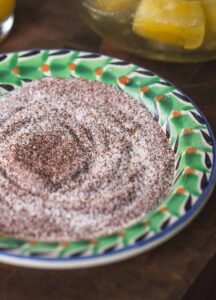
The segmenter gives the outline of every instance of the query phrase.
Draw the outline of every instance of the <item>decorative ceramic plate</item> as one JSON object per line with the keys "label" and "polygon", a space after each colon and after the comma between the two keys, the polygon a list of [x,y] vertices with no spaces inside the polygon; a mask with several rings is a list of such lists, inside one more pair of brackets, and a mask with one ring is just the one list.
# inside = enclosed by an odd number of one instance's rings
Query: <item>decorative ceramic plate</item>
{"label": "decorative ceramic plate", "polygon": [[42,268],[74,268],[95,266],[121,260],[145,251],[157,246],[173,236],[187,225],[197,214],[206,202],[209,195],[213,189],[216,177],[215,154],[215,140],[212,132],[204,116],[189,98],[168,81],[148,70],[118,59],[94,53],[59,49],[55,50],[34,50],[0,55],[0,95],[7,93],[27,82],[46,76],[62,77],[67,78],[71,76],[100,81],[121,89],[146,106],[153,118],[157,120],[166,134],[175,153],[175,178],[169,194],[159,205],[156,209],[133,225],[126,228],[119,234],[118,232],[92,240],[71,241],[66,243],[58,241],[54,242],[46,242],[23,240],[8,236],[0,235],[0,261],[18,265]]}

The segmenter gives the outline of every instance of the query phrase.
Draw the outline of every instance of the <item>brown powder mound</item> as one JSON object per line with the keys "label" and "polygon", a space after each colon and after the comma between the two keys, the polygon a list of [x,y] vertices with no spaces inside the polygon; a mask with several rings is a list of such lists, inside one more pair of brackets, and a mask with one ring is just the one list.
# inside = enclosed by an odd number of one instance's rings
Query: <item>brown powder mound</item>
{"label": "brown powder mound", "polygon": [[92,238],[119,230],[135,221],[156,206],[160,200],[164,198],[170,188],[174,171],[174,154],[170,148],[166,137],[158,124],[142,106],[124,93],[96,81],[88,81],[81,79],[62,79],[46,78],[29,83],[0,99],[0,230],[6,234],[24,238],[44,240],[72,240]]}

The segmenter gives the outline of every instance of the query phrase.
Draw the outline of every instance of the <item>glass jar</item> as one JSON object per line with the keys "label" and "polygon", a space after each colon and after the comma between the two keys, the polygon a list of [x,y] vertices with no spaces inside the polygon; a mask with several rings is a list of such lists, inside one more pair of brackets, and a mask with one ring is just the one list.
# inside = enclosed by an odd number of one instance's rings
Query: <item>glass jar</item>
{"label": "glass jar", "polygon": [[105,38],[115,42],[128,51],[133,52],[145,57],[161,60],[177,62],[188,62],[193,61],[195,62],[216,59],[216,0],[80,0],[75,2],[82,19],[95,31],[100,35]]}

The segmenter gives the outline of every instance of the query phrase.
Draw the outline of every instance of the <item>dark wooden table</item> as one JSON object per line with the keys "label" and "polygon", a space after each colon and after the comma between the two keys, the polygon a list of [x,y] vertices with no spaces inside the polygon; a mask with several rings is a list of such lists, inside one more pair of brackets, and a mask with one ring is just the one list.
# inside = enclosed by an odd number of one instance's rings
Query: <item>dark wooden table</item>
{"label": "dark wooden table", "polygon": [[[90,269],[63,271],[49,271],[35,270],[13,267],[5,265],[0,265],[0,300],[13,300],[27,299],[36,300],[95,299],[111,299],[136,300],[140,299],[153,300],[193,300],[211,300],[216,299],[216,288],[215,284],[216,270],[216,194],[215,191],[206,206],[196,220],[181,233],[170,241],[154,250],[127,261],[107,266]],[[129,55],[122,51],[118,50],[107,42],[102,40],[83,24],[74,10],[73,2],[78,0],[18,0],[15,25],[11,35],[5,43],[0,46],[0,51],[11,51],[38,47],[43,48],[58,48],[62,47],[101,51],[106,54],[114,55],[120,58],[126,58],[135,63],[153,70],[168,78],[190,95],[203,111],[210,122],[212,128],[216,133],[216,62],[193,64],[171,64],[152,61]]]}

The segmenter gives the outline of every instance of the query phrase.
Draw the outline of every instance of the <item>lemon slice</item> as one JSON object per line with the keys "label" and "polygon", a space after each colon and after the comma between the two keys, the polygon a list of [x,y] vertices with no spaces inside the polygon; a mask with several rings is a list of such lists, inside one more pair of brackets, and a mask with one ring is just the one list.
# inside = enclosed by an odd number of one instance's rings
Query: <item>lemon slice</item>
{"label": "lemon slice", "polygon": [[133,25],[133,31],[138,35],[145,38],[178,46],[180,46],[186,49],[195,49],[200,47],[203,43],[205,32],[205,17],[201,2],[196,1],[174,0],[142,0],[136,12]]}

